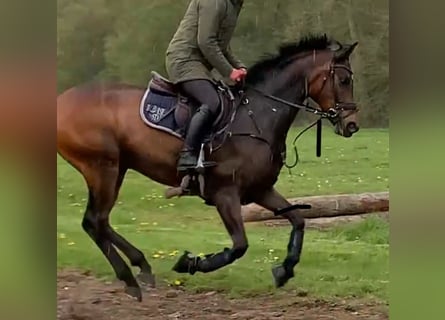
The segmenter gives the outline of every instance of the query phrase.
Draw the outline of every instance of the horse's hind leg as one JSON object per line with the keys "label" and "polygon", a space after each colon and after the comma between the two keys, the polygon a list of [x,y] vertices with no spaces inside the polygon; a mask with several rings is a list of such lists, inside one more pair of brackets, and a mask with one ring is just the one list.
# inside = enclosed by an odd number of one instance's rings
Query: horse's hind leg
{"label": "horse's hind leg", "polygon": [[129,267],[118,253],[111,241],[109,221],[109,215],[116,199],[115,188],[119,171],[117,167],[110,165],[98,166],[82,170],[89,189],[89,197],[87,206],[82,223],[82,227],[86,232],[94,241],[106,257],[113,268],[118,279],[124,281],[126,285],[126,292],[140,301],[142,300],[142,296],[140,288]]}
{"label": "horse's hind leg", "polygon": [[[291,223],[293,227],[290,236],[289,242],[287,248],[287,256],[281,265],[274,267],[272,271],[275,279],[275,283],[277,287],[283,286],[288,280],[294,276],[294,268],[299,262],[303,244],[305,222],[303,217],[300,216],[296,210],[293,210],[283,214]],[[287,200],[274,189],[272,189],[263,194],[256,202],[259,205],[269,210],[273,211],[287,207],[291,205]]]}
{"label": "horse's hind leg", "polygon": [[144,255],[140,250],[135,247],[110,227],[111,231],[110,234],[110,238],[113,244],[123,252],[127,256],[130,261],[132,266],[136,266],[140,268],[140,273],[135,277],[140,281],[142,285],[147,285],[155,288],[155,278],[152,273],[152,269],[150,265],[147,261]]}
{"label": "horse's hind leg", "polygon": [[[135,247],[130,243],[124,237],[119,234],[108,224],[110,234],[110,238],[113,244],[120,250],[125,254],[130,261],[132,266],[136,266],[140,268],[140,272],[136,277],[142,284],[147,285],[154,287],[155,283],[154,275],[152,273],[152,269],[150,265],[141,251]],[[126,172],[126,168],[120,168],[115,189],[115,198],[117,198],[124,177]]]}
{"label": "horse's hind leg", "polygon": [[233,187],[225,190],[221,190],[215,198],[214,201],[227,230],[232,238],[233,244],[232,249],[226,248],[221,252],[214,254],[208,254],[203,258],[194,256],[190,253],[186,251],[173,268],[177,272],[194,274],[197,270],[204,273],[213,271],[225,266],[242,257],[248,249],[248,243],[245,232],[243,221],[241,214],[241,209],[240,200],[237,192]]}

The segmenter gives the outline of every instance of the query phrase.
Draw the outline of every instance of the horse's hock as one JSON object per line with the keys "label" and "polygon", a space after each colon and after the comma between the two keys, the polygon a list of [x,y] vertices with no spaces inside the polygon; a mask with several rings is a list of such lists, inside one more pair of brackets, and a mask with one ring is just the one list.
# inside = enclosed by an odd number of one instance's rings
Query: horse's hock
{"label": "horse's hock", "polygon": [[[310,209],[299,210],[300,214],[306,219],[334,217],[366,214],[370,213],[385,212],[389,211],[389,192],[378,192],[374,193],[348,194],[330,195],[316,196],[293,198],[288,200],[292,205],[297,204],[307,204],[312,205]],[[275,216],[274,213],[255,204],[250,204],[242,207],[242,212],[243,218],[245,222],[254,222],[278,219],[284,219],[281,215]]]}

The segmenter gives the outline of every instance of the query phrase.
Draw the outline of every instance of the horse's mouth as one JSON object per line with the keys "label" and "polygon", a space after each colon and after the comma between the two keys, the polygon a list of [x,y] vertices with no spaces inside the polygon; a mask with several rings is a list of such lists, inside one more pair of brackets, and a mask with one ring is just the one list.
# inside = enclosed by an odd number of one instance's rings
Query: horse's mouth
{"label": "horse's mouth", "polygon": [[351,127],[348,123],[348,126],[344,126],[340,124],[340,122],[339,121],[335,127],[335,133],[343,137],[348,138],[352,137],[354,133],[358,132],[358,128],[354,123]]}

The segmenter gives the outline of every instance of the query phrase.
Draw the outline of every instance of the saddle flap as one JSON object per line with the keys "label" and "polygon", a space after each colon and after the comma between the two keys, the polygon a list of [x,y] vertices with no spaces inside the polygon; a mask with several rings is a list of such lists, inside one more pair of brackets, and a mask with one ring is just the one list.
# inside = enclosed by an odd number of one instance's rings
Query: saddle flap
{"label": "saddle flap", "polygon": [[184,98],[179,98],[176,106],[175,113],[175,120],[177,124],[181,127],[186,127],[188,123],[192,116],[192,111],[188,100]]}
{"label": "saddle flap", "polygon": [[164,77],[158,73],[152,70],[151,75],[152,73],[152,78],[150,81],[149,88],[152,90],[169,95],[176,96],[178,95],[178,92],[174,84],[169,80]]}

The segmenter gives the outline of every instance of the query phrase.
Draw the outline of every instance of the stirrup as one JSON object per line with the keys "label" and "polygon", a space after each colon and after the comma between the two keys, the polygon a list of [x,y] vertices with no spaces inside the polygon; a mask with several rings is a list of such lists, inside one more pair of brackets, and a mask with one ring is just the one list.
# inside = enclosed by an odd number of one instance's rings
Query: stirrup
{"label": "stirrup", "polygon": [[[165,197],[168,199],[176,196],[180,197],[186,195],[199,195],[204,196],[204,175],[205,168],[211,167],[217,165],[217,163],[212,161],[204,161],[204,144],[202,144],[197,163],[196,167],[185,167],[186,174],[182,179],[180,186],[176,187],[168,188],[165,193]],[[179,166],[178,169],[179,172]]]}
{"label": "stirrup", "polygon": [[[184,149],[180,151],[180,153],[181,155],[177,165],[177,171],[181,172],[196,168],[197,164],[198,158],[194,153],[195,153],[194,150]],[[193,157],[193,164],[189,165],[190,164],[181,164],[181,161],[182,155],[187,152],[189,157]],[[190,159],[185,159],[188,160],[192,160]],[[191,163],[192,161],[188,162]]]}
{"label": "stirrup", "polygon": [[[189,174],[194,174],[192,173],[196,172],[200,174],[203,174],[205,168],[212,167],[217,165],[217,163],[212,161],[204,161],[204,143],[202,143],[201,146],[199,154],[197,158],[197,160],[196,165],[176,167],[178,171],[189,171]],[[186,149],[185,151],[181,151],[183,152],[187,152]]]}
{"label": "stirrup", "polygon": [[212,161],[204,161],[204,143],[202,143],[201,146],[200,152],[199,152],[197,164],[196,168],[195,168],[198,173],[202,174],[204,173],[204,169],[208,167],[212,167],[217,165],[217,163]]}

